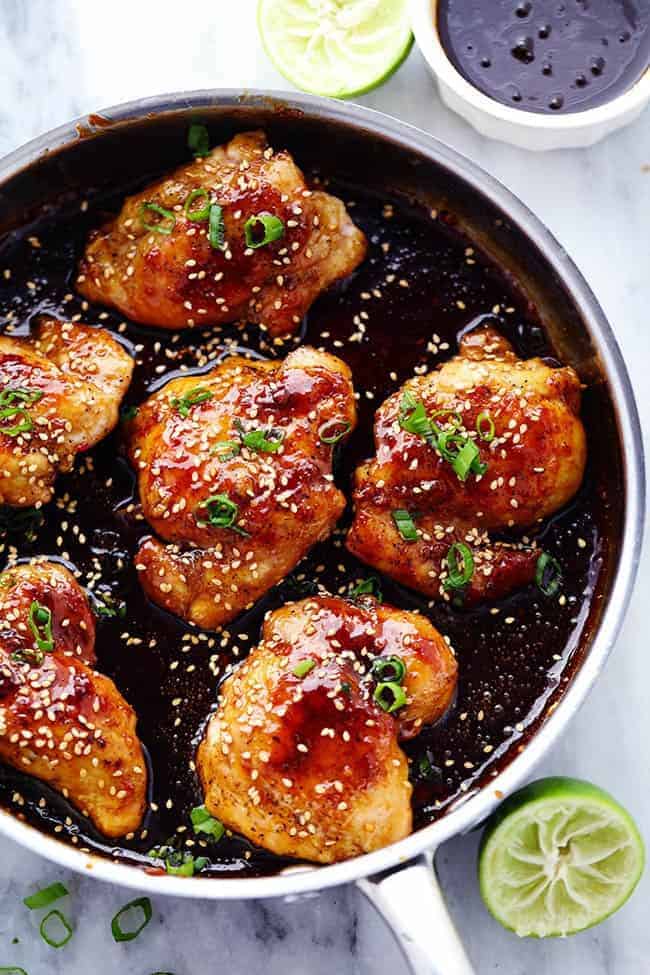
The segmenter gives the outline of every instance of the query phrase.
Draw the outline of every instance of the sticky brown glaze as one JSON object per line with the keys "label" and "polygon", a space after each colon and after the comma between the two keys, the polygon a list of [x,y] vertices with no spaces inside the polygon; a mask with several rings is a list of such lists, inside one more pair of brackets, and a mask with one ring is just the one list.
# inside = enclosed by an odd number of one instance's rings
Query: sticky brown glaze
{"label": "sticky brown glaze", "polygon": [[[302,346],[281,362],[250,361],[241,357],[230,357],[216,369],[199,377],[175,379],[145,402],[128,428],[128,453],[137,474],[144,515],[154,531],[172,547],[152,538],[144,542],[135,559],[144,589],[154,601],[187,620],[205,627],[215,627],[232,619],[286,575],[315,543],[328,537],[345,507],[345,497],[332,482],[332,446],[320,437],[352,430],[356,417],[350,371],[340,359]],[[210,499],[224,498],[237,507],[231,526],[210,524]],[[255,449],[246,443],[246,435],[262,432],[272,438],[274,450]],[[183,407],[184,398],[201,400]]]}
{"label": "sticky brown glaze", "polygon": [[[482,599],[499,598],[534,579],[538,554],[533,547],[492,542],[489,532],[530,526],[558,510],[574,496],[582,481],[586,460],[586,435],[579,415],[581,383],[572,368],[553,368],[539,359],[519,360],[506,340],[491,328],[480,328],[462,338],[459,354],[434,373],[413,379],[378,409],[375,425],[376,459],[357,468],[354,495],[355,517],[346,542],[351,553],[403,583],[439,600],[462,595],[470,605]],[[449,460],[421,434],[404,429],[414,404],[421,404],[442,430],[447,429],[474,443],[485,472],[459,477]],[[463,589],[449,590],[449,546],[459,542],[470,547],[474,564],[472,577]],[[393,518],[394,511],[408,511],[417,530],[417,539],[404,539]]]}
{"label": "sticky brown glaze", "polygon": [[[18,565],[0,574],[0,760],[49,784],[80,810],[106,837],[119,837],[132,832],[140,825],[144,813],[147,777],[143,752],[135,731],[136,717],[112,681],[91,668],[94,658],[94,621],[86,597],[71,573],[61,565],[44,562]],[[51,613],[52,649],[44,651],[30,625],[30,610],[35,601]]]}
{"label": "sticky brown glaze", "polygon": [[[243,320],[261,324],[273,336],[296,332],[305,313],[321,291],[351,272],[363,259],[366,248],[365,238],[351,221],[342,202],[329,194],[309,190],[302,174],[286,151],[273,152],[261,131],[238,135],[231,141],[126,200],[118,217],[91,235],[77,276],[77,288],[86,298],[116,307],[133,320],[174,330]],[[185,205],[193,191],[202,190],[223,209],[224,247],[215,247],[210,243],[207,217],[199,221],[187,216]],[[281,238],[262,247],[248,247],[244,226],[250,217],[268,213],[282,220],[284,232]],[[167,219],[141,208],[152,203],[175,215]],[[190,214],[205,208],[208,201],[200,195],[187,207]],[[159,224],[152,232],[145,224]]]}
{"label": "sticky brown glaze", "polygon": [[[410,788],[406,759],[397,742],[400,737],[414,737],[423,725],[436,721],[448,708],[456,685],[457,665],[448,644],[423,616],[378,604],[367,596],[362,606],[341,599],[320,597],[286,605],[265,619],[261,642],[237,671],[223,685],[217,713],[212,718],[198,752],[198,765],[208,809],[233,829],[275,853],[328,864],[379,848],[406,836],[411,830]],[[393,716],[380,708],[373,698],[375,683],[370,672],[373,661],[378,657],[398,657],[407,667],[403,683],[408,703]]]}
{"label": "sticky brown glaze", "polygon": [[106,436],[117,423],[119,406],[129,384],[133,369],[133,360],[116,340],[104,330],[61,321],[42,315],[28,338],[0,337],[0,394],[4,401],[0,413],[0,503],[19,507],[40,506],[51,500],[56,473],[70,471],[78,453],[89,449]]}
{"label": "sticky brown glaze", "polygon": [[[119,450],[130,425],[127,421],[56,480],[54,499],[39,512],[0,509],[3,553],[28,558],[45,554],[75,567],[94,604],[112,600],[121,614],[97,617],[97,667],[113,680],[138,716],[138,733],[149,763],[150,805],[137,835],[108,843],[87,818],[44,783],[0,762],[0,804],[39,829],[79,848],[160,872],[160,862],[146,856],[150,848],[169,843],[210,859],[202,875],[247,877],[273,874],[295,862],[269,853],[240,835],[227,833],[216,843],[191,831],[190,811],[204,800],[194,769],[196,749],[218,694],[218,684],[259,642],[263,614],[319,589],[341,594],[372,573],[342,545],[350,514],[346,509],[335,532],[311,550],[291,575],[218,633],[191,627],[147,598],[133,563],[150,527],[142,516],[134,474]],[[480,787],[489,788],[493,776],[518,752],[564,692],[598,616],[603,584],[616,553],[609,547],[620,522],[624,492],[616,464],[617,435],[605,384],[591,383],[583,393],[582,416],[589,435],[589,466],[579,492],[569,505],[525,534],[559,560],[563,571],[562,591],[548,599],[532,584],[501,600],[458,609],[448,602],[431,600],[385,576],[379,580],[386,602],[404,609],[419,609],[452,644],[459,663],[457,695],[443,719],[402,743],[413,788],[411,807],[415,829],[438,819]],[[323,293],[310,309],[300,341],[342,358],[353,371],[359,421],[343,451],[335,451],[335,484],[348,497],[355,467],[372,455],[375,410],[413,376],[429,374],[456,354],[458,336],[487,320],[511,342],[521,358],[558,355],[535,312],[510,277],[460,233],[451,214],[414,205],[397,196],[371,194],[361,183],[324,187],[344,201],[370,243],[368,257],[352,277]],[[119,210],[125,196],[160,177],[155,171],[136,185],[115,185],[80,200],[0,242],[0,307],[5,335],[25,337],[39,312],[100,325],[132,352],[136,366],[126,402],[139,407],[171,377],[183,376],[195,384],[233,352],[285,358],[294,341],[279,346],[259,329],[227,326],[171,334],[139,327],[116,312],[84,303],[70,288],[90,231]],[[177,161],[187,159],[184,131],[179,131]],[[521,543],[520,531],[497,537]]]}

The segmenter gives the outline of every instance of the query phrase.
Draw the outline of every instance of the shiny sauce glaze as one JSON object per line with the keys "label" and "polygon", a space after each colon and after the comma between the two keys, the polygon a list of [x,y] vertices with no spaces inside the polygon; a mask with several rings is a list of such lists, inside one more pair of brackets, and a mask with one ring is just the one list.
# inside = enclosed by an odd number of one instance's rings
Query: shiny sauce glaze
{"label": "shiny sauce glaze", "polygon": [[[88,232],[118,208],[127,187],[109,197],[98,194],[6,238],[0,251],[0,306],[3,329],[26,335],[30,319],[41,311],[108,327],[136,357],[137,366],[124,406],[136,405],[173,375],[204,372],[233,350],[264,357],[283,356],[301,340],[339,355],[350,365],[358,394],[359,426],[335,459],[336,481],[348,493],[355,464],[373,454],[372,424],[375,408],[417,370],[427,372],[456,352],[458,335],[478,322],[489,321],[512,341],[521,356],[554,354],[535,313],[510,279],[459,233],[450,214],[430,212],[401,199],[379,199],[354,186],[331,183],[328,188],[343,198],[370,241],[369,256],[355,274],[319,298],[306,318],[301,335],[279,347],[253,327],[171,333],[132,325],[117,314],[83,302],[73,291],[74,272]],[[147,601],[137,578],[132,557],[149,530],[138,510],[134,475],[124,457],[123,426],[88,454],[79,458],[73,472],[58,479],[55,499],[36,520],[24,513],[1,511],[4,533],[1,562],[43,554],[77,568],[97,605],[112,605],[118,615],[97,618],[97,668],[112,677],[138,715],[138,730],[150,762],[150,807],[141,831],[111,847],[83,817],[43,785],[9,768],[0,768],[0,802],[42,829],[81,847],[160,871],[160,864],[145,855],[152,847],[172,841],[178,847],[194,841],[188,814],[202,799],[193,765],[196,748],[228,667],[242,660],[259,639],[264,613],[290,600],[313,594],[320,585],[336,595],[372,573],[345,551],[342,542],[351,514],[347,510],[334,537],[316,547],[289,577],[219,634],[194,629]],[[437,604],[382,578],[383,599],[400,607],[422,609],[454,647],[460,667],[457,697],[445,718],[404,746],[411,761],[415,826],[429,823],[478,790],[514,755],[566,686],[578,658],[602,561],[609,518],[607,487],[591,466],[578,495],[568,507],[532,533],[564,566],[562,591],[549,600],[532,585],[500,603],[462,610]],[[274,873],[288,863],[235,836],[226,836],[215,844],[202,840],[191,849],[210,858],[204,874],[247,876]],[[588,429],[599,429],[599,394],[587,388],[582,409]]]}
{"label": "shiny sauce glaze", "polygon": [[466,80],[491,98],[508,106],[539,113],[571,113],[602,105],[630,88],[650,65],[650,0],[439,0],[437,18],[440,39],[449,58]]}

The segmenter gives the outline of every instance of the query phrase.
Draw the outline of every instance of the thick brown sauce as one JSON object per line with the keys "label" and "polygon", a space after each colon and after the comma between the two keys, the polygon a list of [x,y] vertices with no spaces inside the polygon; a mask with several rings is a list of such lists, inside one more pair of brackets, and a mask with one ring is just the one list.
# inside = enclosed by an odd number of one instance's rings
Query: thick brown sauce
{"label": "thick brown sauce", "polygon": [[[146,835],[110,849],[85,819],[44,786],[11,769],[0,768],[0,802],[39,826],[79,845],[132,862],[176,834],[178,843],[190,835],[188,811],[202,800],[190,763],[228,662],[242,658],[257,641],[263,614],[286,600],[308,594],[315,578],[332,592],[345,592],[350,584],[371,574],[342,548],[342,532],[316,548],[292,576],[228,628],[228,635],[203,634],[153,606],[142,594],[131,559],[148,526],[127,509],[134,500],[134,477],[121,455],[118,430],[57,483],[56,500],[46,508],[44,522],[30,542],[20,530],[9,533],[1,555],[3,565],[15,545],[20,558],[42,555],[63,559],[86,575],[101,567],[102,583],[126,604],[126,618],[97,621],[97,666],[113,678],[138,715],[138,730],[150,758],[152,807],[146,818]],[[398,606],[423,609],[454,645],[461,669],[457,700],[445,720],[406,746],[413,767],[415,824],[429,823],[492,776],[520,745],[569,674],[601,562],[606,503],[588,471],[583,489],[571,505],[538,531],[544,546],[562,562],[565,574],[562,599],[547,599],[532,587],[497,606],[462,612],[446,606],[427,607],[426,599],[382,579],[384,598]],[[351,366],[359,399],[360,423],[337,465],[337,481],[346,491],[356,462],[372,453],[373,410],[419,367],[427,372],[456,351],[458,334],[486,315],[512,340],[521,356],[553,354],[535,315],[506,276],[470,247],[443,213],[436,218],[397,199],[390,207],[355,188],[331,185],[351,206],[352,215],[371,240],[369,258],[353,276],[316,301],[304,324],[302,340],[342,356]],[[136,404],[184,365],[196,369],[196,344],[217,358],[233,343],[255,354],[282,355],[291,347],[268,349],[256,328],[172,334],[130,325],[118,329],[122,317],[95,307],[86,308],[73,292],[75,267],[88,230],[120,203],[122,192],[42,222],[5,241],[0,253],[0,268],[12,271],[0,279],[0,306],[3,328],[15,322],[14,334],[26,334],[31,316],[44,311],[110,328],[136,353],[138,364],[125,404]],[[233,836],[205,850],[212,860],[206,874],[249,875],[275,873],[284,862]],[[588,390],[583,410],[589,427],[592,406]],[[358,315],[365,329],[361,342],[348,340],[358,334]],[[168,348],[178,351],[177,359],[166,358]]]}

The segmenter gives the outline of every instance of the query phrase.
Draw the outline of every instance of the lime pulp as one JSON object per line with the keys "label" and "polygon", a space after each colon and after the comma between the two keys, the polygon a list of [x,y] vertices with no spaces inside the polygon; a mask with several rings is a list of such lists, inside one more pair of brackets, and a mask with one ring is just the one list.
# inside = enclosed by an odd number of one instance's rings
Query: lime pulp
{"label": "lime pulp", "polygon": [[408,0],[258,0],[258,25],[265,49],[278,70],[295,86],[312,93],[344,98],[364,93],[380,85],[398,68],[409,52],[413,42],[408,11]]}
{"label": "lime pulp", "polygon": [[573,934],[599,923],[621,907],[632,893],[642,874],[645,860],[644,844],[632,817],[610,795],[597,787],[577,779],[556,777],[540,780],[512,795],[489,820],[482,839],[478,864],[480,891],[487,908],[498,921],[521,936],[547,937]]}

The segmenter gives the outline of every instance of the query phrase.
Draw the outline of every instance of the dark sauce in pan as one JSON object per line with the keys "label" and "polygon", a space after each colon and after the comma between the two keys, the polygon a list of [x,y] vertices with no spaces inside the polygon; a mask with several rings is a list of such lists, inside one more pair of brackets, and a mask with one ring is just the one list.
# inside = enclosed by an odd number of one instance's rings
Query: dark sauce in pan
{"label": "dark sauce in pan", "polygon": [[[58,479],[55,499],[44,511],[43,523],[28,534],[10,518],[0,561],[42,555],[63,560],[80,571],[82,584],[101,574],[92,587],[125,603],[125,617],[97,621],[98,668],[113,678],[138,715],[138,729],[150,761],[150,801],[143,832],[110,847],[86,820],[47,787],[14,770],[0,767],[0,802],[38,826],[84,848],[158,869],[145,853],[173,837],[177,846],[192,838],[188,812],[203,800],[190,763],[228,664],[242,659],[257,641],[263,614],[285,601],[312,593],[318,584],[340,593],[372,572],[347,554],[342,544],[349,511],[335,536],[317,547],[292,575],[221,634],[200,632],[152,605],[143,595],[132,562],[139,539],[149,531],[138,515],[134,476],[120,453],[120,430],[79,460],[73,473]],[[607,502],[590,471],[572,505],[534,532],[565,568],[562,595],[549,600],[532,586],[495,606],[466,611],[435,605],[383,578],[384,599],[399,606],[422,609],[451,641],[460,662],[457,702],[440,725],[428,729],[406,746],[413,768],[415,825],[427,824],[483,785],[519,748],[570,678],[602,559]],[[455,230],[449,214],[434,214],[401,200],[376,199],[355,187],[331,183],[329,188],[349,203],[352,215],[370,239],[369,257],[357,272],[314,303],[298,339],[337,353],[350,364],[359,396],[360,425],[336,461],[337,482],[347,491],[355,464],[372,453],[372,421],[375,408],[416,370],[428,371],[455,353],[460,332],[487,318],[513,342],[521,356],[554,354],[534,312],[510,280]],[[101,325],[115,332],[136,357],[137,367],[125,404],[136,404],[179,369],[205,370],[236,345],[254,355],[284,355],[294,343],[270,347],[257,328],[168,333],[124,323],[118,314],[84,304],[73,290],[75,267],[89,229],[120,204],[123,191],[51,216],[6,239],[0,250],[0,305],[3,327],[26,335],[31,317],[44,311]],[[206,874],[249,875],[273,873],[288,863],[238,838],[226,836],[218,843],[193,850],[211,857]],[[596,421],[590,390],[585,391],[584,414],[588,427]]]}
{"label": "dark sauce in pan", "polygon": [[650,63],[650,0],[438,0],[438,30],[443,47],[456,68],[470,83],[490,97],[508,106],[541,113],[568,113],[596,107],[623,93],[639,79]]}

